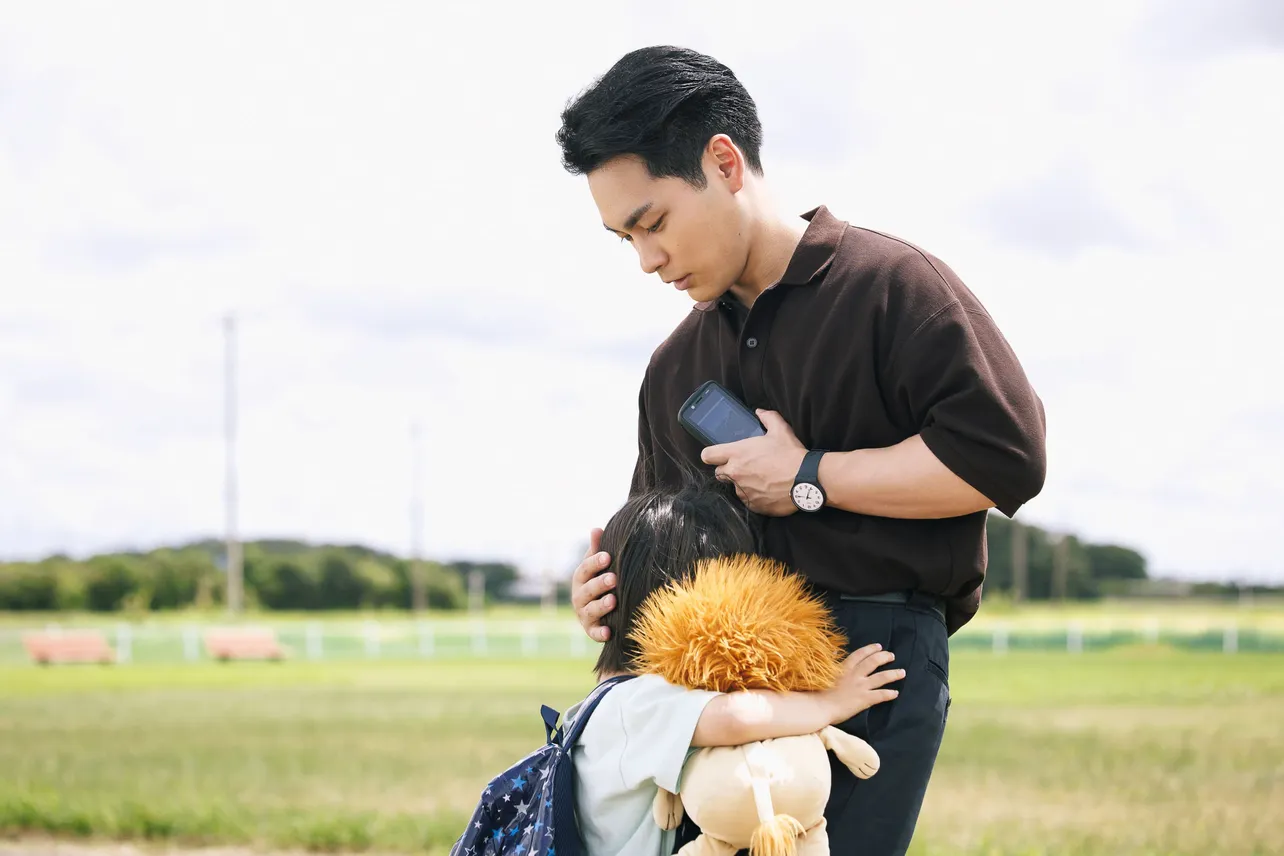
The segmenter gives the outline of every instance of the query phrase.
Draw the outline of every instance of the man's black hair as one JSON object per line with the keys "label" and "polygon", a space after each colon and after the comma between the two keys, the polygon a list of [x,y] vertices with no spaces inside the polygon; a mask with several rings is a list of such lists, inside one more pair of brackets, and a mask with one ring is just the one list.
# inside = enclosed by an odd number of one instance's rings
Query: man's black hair
{"label": "man's black hair", "polygon": [[594,670],[600,675],[631,671],[639,649],[631,636],[635,619],[647,597],[673,580],[688,577],[702,560],[758,552],[760,544],[757,527],[730,489],[715,480],[690,477],[680,488],[658,488],[638,493],[613,515],[602,534],[600,548],[611,556],[610,571],[616,574],[616,606],[602,618],[602,624],[610,629],[610,638],[604,643]]}
{"label": "man's black hair", "polygon": [[653,178],[679,177],[701,190],[707,182],[702,167],[702,154],[711,137],[723,132],[742,150],[751,169],[761,176],[762,129],[754,100],[729,68],[708,56],[688,49],[669,46],[655,46],[634,50],[624,56],[565,108],[557,140],[562,149],[564,167],[573,174],[586,174],[618,156],[633,155],[643,160]]}

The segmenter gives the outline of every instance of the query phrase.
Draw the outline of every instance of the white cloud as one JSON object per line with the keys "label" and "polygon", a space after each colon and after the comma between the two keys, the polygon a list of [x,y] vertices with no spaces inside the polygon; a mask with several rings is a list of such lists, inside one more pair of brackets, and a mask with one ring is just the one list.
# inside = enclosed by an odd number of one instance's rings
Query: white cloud
{"label": "white cloud", "polygon": [[[0,388],[0,550],[9,555],[156,542],[219,532],[222,524],[221,315],[240,315],[242,531],[409,546],[410,420],[427,423],[427,541],[431,554],[564,558],[621,500],[633,462],[636,387],[651,346],[688,310],[684,299],[643,278],[631,252],[603,235],[582,180],[563,174],[553,136],[562,104],[628,48],[661,41],[703,48],[731,65],[758,96],[766,128],[768,165],[782,208],[796,213],[823,202],[852,222],[901,235],[945,259],[980,294],[1016,347],[1049,408],[1052,463],[1047,490],[1027,508],[1031,520],[1139,545],[1166,572],[1284,574],[1268,533],[1284,502],[1278,438],[1284,401],[1275,377],[1270,249],[1280,233],[1284,130],[1278,98],[1284,55],[1259,38],[1175,55],[1149,4],[1082,4],[1059,13],[1021,3],[768,7],[732,16],[710,7],[516,4],[499,18],[485,6],[362,5],[362,14],[282,3],[239,7],[150,4],[27,6],[0,22]],[[1129,228],[1134,241],[1091,229],[1060,253],[1026,241],[1003,221],[1062,222],[1066,200],[1057,188],[1070,187]]]}

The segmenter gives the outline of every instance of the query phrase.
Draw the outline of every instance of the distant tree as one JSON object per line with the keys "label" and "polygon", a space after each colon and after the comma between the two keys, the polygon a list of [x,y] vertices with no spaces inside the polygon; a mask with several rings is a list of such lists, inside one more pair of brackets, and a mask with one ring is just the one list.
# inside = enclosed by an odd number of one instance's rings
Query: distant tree
{"label": "distant tree", "polygon": [[124,607],[126,600],[135,594],[142,585],[142,576],[137,559],[129,556],[117,554],[93,557],[86,563],[89,571],[85,587],[85,604],[91,611],[106,612],[119,611]]}
{"label": "distant tree", "polygon": [[466,586],[469,575],[474,570],[480,571],[484,581],[484,590],[487,600],[501,601],[506,599],[509,590],[519,577],[518,569],[512,563],[456,561],[447,566],[457,571]]}
{"label": "distant tree", "polygon": [[[458,610],[467,607],[467,597],[465,581],[454,567],[430,561],[423,561],[423,568],[427,603],[430,610]],[[396,577],[396,591],[393,605],[402,609],[411,609],[413,605],[411,578],[411,560],[399,559],[388,564]]]}
{"label": "distant tree", "polygon": [[319,574],[318,605],[324,609],[354,609],[361,605],[364,593],[362,583],[355,570],[355,564],[351,557],[340,549],[328,549],[319,557]]}
{"label": "distant tree", "polygon": [[396,607],[400,588],[397,576],[390,566],[372,555],[356,558],[353,567],[354,575],[359,584],[360,595],[357,606],[364,609]]}
{"label": "distant tree", "polygon": [[[1032,600],[1047,600],[1054,596],[1055,580],[1056,544],[1054,539],[1045,529],[1027,524],[1022,524],[1026,541],[1027,559],[1027,597]],[[986,575],[986,590],[1012,592],[1014,578],[1012,544],[1014,522],[999,514],[990,514],[987,523],[987,545],[988,563]],[[1100,588],[1093,575],[1087,547],[1074,536],[1067,536],[1066,555],[1066,598],[1094,598],[1100,596]]]}
{"label": "distant tree", "polygon": [[25,611],[49,611],[58,609],[58,581],[55,576],[39,566],[28,563],[0,565],[0,610]]}
{"label": "distant tree", "polygon": [[216,577],[219,572],[209,554],[192,550],[177,551],[161,548],[147,555],[144,564],[151,576],[150,609],[171,609],[187,607],[195,602],[204,580]]}
{"label": "distant tree", "polygon": [[[426,595],[429,609],[461,610],[467,607],[467,594],[464,580],[457,571],[447,566],[434,562],[428,562],[425,567]],[[410,590],[406,589],[406,608],[410,608]]]}
{"label": "distant tree", "polygon": [[86,591],[91,571],[84,563],[72,561],[64,556],[54,556],[39,562],[41,571],[56,580],[57,588],[57,609],[61,611],[80,611],[88,608]]}
{"label": "distant tree", "polygon": [[283,610],[311,610],[321,608],[319,579],[313,564],[298,556],[255,555],[245,557],[245,580],[252,587],[259,602],[268,609]]}
{"label": "distant tree", "polygon": [[1107,544],[1088,545],[1086,549],[1093,576],[1098,579],[1127,580],[1139,580],[1147,578],[1147,563],[1145,557],[1135,550],[1122,546]]}

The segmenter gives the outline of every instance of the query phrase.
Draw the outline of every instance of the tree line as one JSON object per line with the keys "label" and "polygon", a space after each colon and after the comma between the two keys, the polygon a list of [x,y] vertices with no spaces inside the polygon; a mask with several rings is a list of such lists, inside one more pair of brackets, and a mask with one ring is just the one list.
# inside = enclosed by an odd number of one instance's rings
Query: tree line
{"label": "tree line", "polygon": [[[80,561],[57,555],[35,562],[0,563],[0,611],[84,611],[107,612],[219,607],[225,603],[224,545],[220,541],[204,541],[145,552],[123,552],[99,555]],[[270,610],[412,609],[413,602],[412,561],[359,545],[319,545],[287,540],[260,540],[243,545],[245,606]],[[1062,536],[991,513],[988,526],[988,564],[985,593],[1002,592],[1027,600],[1088,599],[1131,593],[1148,579],[1147,559],[1139,551],[1121,545],[1088,543],[1072,535]],[[459,610],[468,607],[470,578],[479,579],[486,602],[516,600],[517,567],[507,562],[424,562],[420,564],[428,609]],[[1239,591],[1233,584],[1206,583],[1193,586],[1193,594],[1224,595]],[[557,580],[558,602],[566,602],[570,567]]]}
{"label": "tree line", "polygon": [[989,563],[985,583],[985,592],[1001,591],[1028,600],[1071,599],[1093,599],[1104,595],[1125,593],[1131,584],[1148,578],[1147,560],[1139,551],[1119,545],[1086,543],[1074,535],[1055,534],[1039,528],[1015,522],[999,514],[991,514],[988,519],[987,534]]}
{"label": "tree line", "polygon": [[[220,566],[225,552],[222,542],[205,541],[144,552],[122,552],[98,555],[80,561],[57,555],[40,561],[0,564],[0,610],[117,612],[220,607],[225,603],[226,575]],[[263,540],[243,545],[243,575],[246,606],[272,610],[410,609],[412,605],[412,561],[359,545],[315,545],[297,541]],[[502,562],[421,562],[421,570],[428,609],[459,610],[468,607],[470,577],[475,570],[482,583],[481,593],[488,602],[512,600],[512,585],[519,579],[516,566]]]}

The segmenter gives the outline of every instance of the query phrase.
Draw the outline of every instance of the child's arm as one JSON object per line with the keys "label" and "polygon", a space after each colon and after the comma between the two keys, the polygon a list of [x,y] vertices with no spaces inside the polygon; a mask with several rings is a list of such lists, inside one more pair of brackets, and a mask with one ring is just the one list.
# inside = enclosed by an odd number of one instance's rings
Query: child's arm
{"label": "child's arm", "polygon": [[842,675],[832,689],[820,692],[741,691],[719,695],[706,705],[697,723],[691,742],[692,747],[735,746],[767,739],[815,733],[829,725],[846,720],[874,704],[894,698],[898,691],[880,687],[905,676],[903,670],[873,671],[894,658],[875,644],[854,652],[845,661]]}

